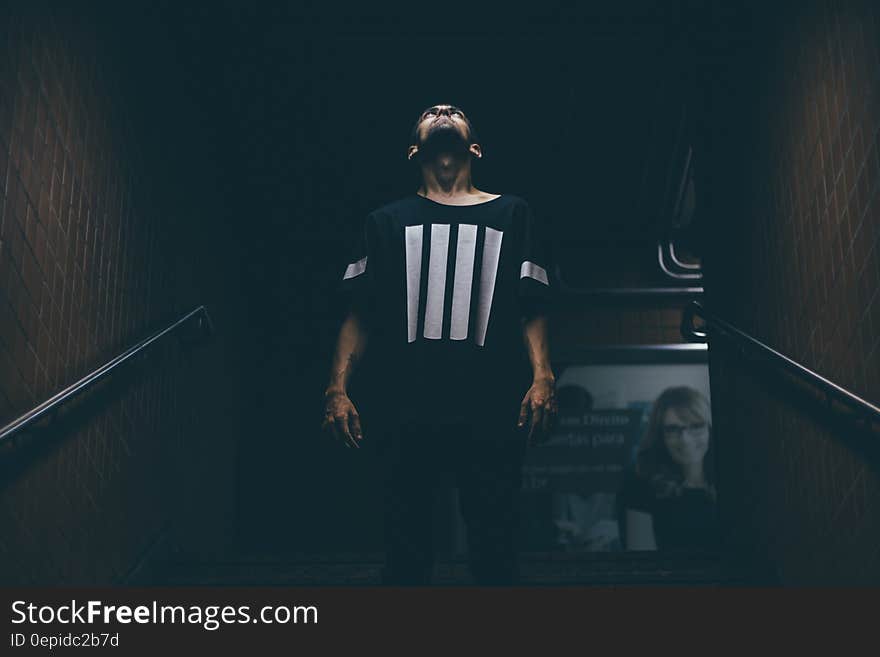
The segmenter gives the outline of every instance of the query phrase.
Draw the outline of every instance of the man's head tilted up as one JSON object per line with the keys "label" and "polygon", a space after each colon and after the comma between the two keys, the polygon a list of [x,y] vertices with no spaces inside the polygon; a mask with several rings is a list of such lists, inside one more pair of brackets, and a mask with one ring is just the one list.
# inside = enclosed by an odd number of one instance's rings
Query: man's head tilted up
{"label": "man's head tilted up", "polygon": [[438,104],[426,109],[420,114],[411,131],[407,156],[409,160],[417,164],[421,168],[422,184],[418,193],[424,196],[454,201],[469,197],[486,197],[494,196],[473,187],[471,176],[471,162],[482,157],[482,150],[472,123],[460,108],[450,104]]}

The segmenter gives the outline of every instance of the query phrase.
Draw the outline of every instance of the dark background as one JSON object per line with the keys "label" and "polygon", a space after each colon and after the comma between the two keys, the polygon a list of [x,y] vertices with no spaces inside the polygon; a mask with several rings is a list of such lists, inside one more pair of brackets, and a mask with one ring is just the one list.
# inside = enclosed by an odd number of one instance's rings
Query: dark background
{"label": "dark background", "polygon": [[[164,32],[154,48],[177,64],[181,96],[158,94],[148,120],[161,113],[181,130],[181,140],[198,139],[209,156],[194,166],[217,177],[223,210],[216,223],[236,244],[228,264],[239,268],[246,295],[246,329],[241,336],[244,430],[239,446],[239,525],[243,542],[255,549],[380,547],[378,518],[372,513],[377,493],[366,456],[323,444],[316,432],[340,311],[332,290],[345,264],[341,246],[359,218],[375,207],[415,190],[419,178],[404,158],[409,130],[421,109],[446,101],[464,107],[479,132],[485,156],[475,167],[475,185],[490,192],[521,194],[552,227],[555,256],[571,281],[584,282],[584,249],[604,242],[652,245],[668,230],[671,186],[678,184],[680,154],[702,108],[696,81],[701,73],[694,54],[707,12],[674,3],[641,3],[626,7],[536,8],[522,14],[477,12],[446,5],[398,14],[334,13],[280,6],[222,3],[208,7],[162,8],[147,16]],[[368,360],[351,393],[356,404],[372,363]],[[156,60],[146,44],[143,77],[146,83]],[[179,123],[178,101],[189,102],[193,120]]]}
{"label": "dark background", "polygon": [[[446,101],[464,107],[480,134],[485,158],[475,166],[475,185],[490,192],[523,195],[552,228],[555,255],[570,282],[590,281],[583,254],[592,247],[599,270],[609,264],[606,243],[646,247],[648,266],[657,237],[668,232],[673,189],[679,182],[682,146],[689,143],[702,106],[696,81],[701,73],[695,54],[708,11],[678,3],[632,3],[627,6],[537,7],[524,12],[483,12],[444,5],[396,13],[302,9],[297,5],[247,5],[227,2],[203,7],[160,6],[132,17],[144,38],[138,85],[165,85],[144,117],[150,124],[160,117],[179,130],[182,149],[165,140],[167,158],[176,158],[194,142],[202,156],[193,173],[216,177],[221,208],[216,229],[234,243],[228,266],[239,268],[247,302],[245,327],[241,336],[244,430],[239,447],[239,525],[245,544],[305,549],[352,544],[380,548],[378,519],[370,511],[377,495],[364,456],[321,443],[316,429],[341,310],[332,292],[345,264],[341,246],[359,218],[377,206],[414,191],[419,179],[405,158],[409,130],[423,107]],[[167,92],[167,72],[155,57],[172,59],[181,95]],[[355,404],[370,365],[351,391]],[[219,237],[211,233],[200,236],[209,243]]]}

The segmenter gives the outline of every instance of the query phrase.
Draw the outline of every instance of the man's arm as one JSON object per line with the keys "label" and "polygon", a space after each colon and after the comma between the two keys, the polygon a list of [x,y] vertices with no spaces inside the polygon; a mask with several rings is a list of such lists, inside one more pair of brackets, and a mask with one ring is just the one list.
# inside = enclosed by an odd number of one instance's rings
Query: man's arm
{"label": "man's arm", "polygon": [[329,429],[335,438],[343,440],[348,446],[359,447],[358,442],[363,436],[358,412],[348,396],[347,388],[353,371],[364,354],[368,340],[368,334],[366,324],[359,311],[352,307],[349,311],[340,329],[333,358],[329,380],[324,396],[325,400],[325,418],[321,428]]}
{"label": "man's arm", "polygon": [[528,443],[533,445],[539,436],[546,440],[556,413],[555,378],[550,365],[547,324],[553,295],[550,285],[551,257],[547,229],[543,222],[539,221],[529,205],[524,203],[518,207],[517,223],[521,239],[520,265],[517,295],[519,300],[524,342],[533,371],[533,383],[522,402],[518,426],[523,427],[530,412],[531,416]]}
{"label": "man's arm", "polygon": [[555,396],[555,377],[550,364],[547,315],[542,311],[526,313],[522,318],[523,337],[533,372],[533,383],[525,396],[521,405],[518,427],[523,426],[531,413],[528,443],[533,445],[540,434],[544,440],[548,436],[557,412],[557,404]]}
{"label": "man's arm", "polygon": [[523,335],[535,379],[544,378],[555,379],[550,364],[549,347],[547,335],[548,331],[548,317],[544,314],[536,314],[522,317]]}

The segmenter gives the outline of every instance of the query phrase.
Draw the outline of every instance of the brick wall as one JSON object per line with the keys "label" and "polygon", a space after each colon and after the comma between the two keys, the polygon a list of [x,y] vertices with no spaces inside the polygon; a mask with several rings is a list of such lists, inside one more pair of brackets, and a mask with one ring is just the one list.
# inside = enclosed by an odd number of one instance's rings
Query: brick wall
{"label": "brick wall", "polygon": [[[709,202],[706,226],[709,246],[705,255],[707,302],[737,326],[874,404],[880,402],[880,141],[880,11],[875,4],[818,1],[775,14],[753,9],[723,15],[724,34],[708,32],[705,89],[709,110],[702,169]],[[880,477],[875,460],[860,452],[854,432],[837,426],[803,408],[767,377],[741,365],[742,359],[719,347],[713,366],[713,395],[722,443],[722,483],[728,495],[722,502],[733,545],[749,558],[767,565],[785,583],[880,582]]]}
{"label": "brick wall", "polygon": [[649,302],[645,301],[625,303],[606,301],[580,301],[571,298],[554,316],[550,326],[550,343],[552,349],[561,351],[579,347],[642,344],[677,344],[683,342],[680,329],[682,308],[687,303],[673,300]]}
{"label": "brick wall", "polygon": [[[563,351],[578,347],[641,344],[674,344],[683,342],[680,329],[682,310],[690,300],[680,296],[615,296],[604,294],[582,294],[593,289],[641,288],[675,288],[678,282],[666,277],[658,266],[656,245],[646,234],[641,242],[616,244],[606,240],[582,243],[572,242],[554,244],[563,278],[560,288],[572,290],[561,294],[551,324],[551,349]],[[678,256],[687,262],[697,264],[700,258],[678,243]],[[689,280],[689,286],[701,287],[701,280]]]}
{"label": "brick wall", "polygon": [[[0,9],[0,281],[0,422],[4,424],[123,350],[134,341],[205,300],[204,288],[183,254],[186,243],[179,229],[168,191],[157,184],[156,167],[140,129],[122,61],[112,49],[108,26],[87,13],[32,8],[25,10]],[[119,581],[157,541],[167,539],[183,489],[185,456],[194,451],[193,428],[203,411],[199,375],[191,357],[170,343],[134,374],[112,378],[84,416],[39,435],[37,448],[5,445],[0,498],[0,580],[4,583],[104,583]]]}

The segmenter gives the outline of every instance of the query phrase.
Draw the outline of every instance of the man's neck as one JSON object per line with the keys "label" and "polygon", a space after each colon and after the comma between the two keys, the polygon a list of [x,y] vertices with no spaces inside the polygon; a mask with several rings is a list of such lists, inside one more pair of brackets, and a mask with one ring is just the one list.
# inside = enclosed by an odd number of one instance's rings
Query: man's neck
{"label": "man's neck", "polygon": [[466,197],[479,192],[472,186],[470,163],[469,157],[462,158],[450,153],[440,153],[422,165],[422,186],[419,192],[429,197],[449,198]]}

